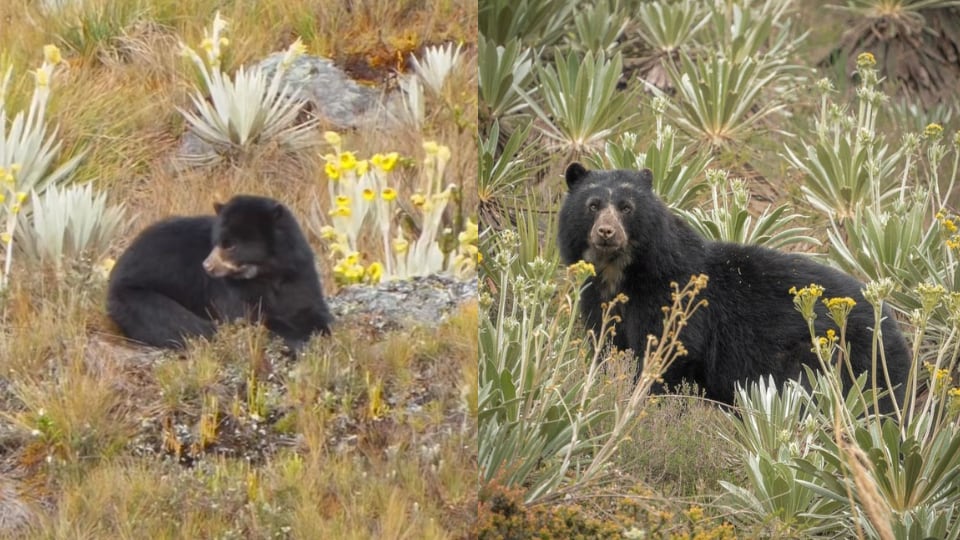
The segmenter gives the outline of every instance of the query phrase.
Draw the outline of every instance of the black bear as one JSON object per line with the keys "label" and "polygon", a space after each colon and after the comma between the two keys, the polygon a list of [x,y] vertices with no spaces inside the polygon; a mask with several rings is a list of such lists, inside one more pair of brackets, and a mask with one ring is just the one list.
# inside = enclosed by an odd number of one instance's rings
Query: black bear
{"label": "black bear", "polygon": [[117,261],[109,279],[107,313],[129,339],[152,346],[178,348],[183,346],[187,337],[211,337],[216,331],[215,323],[242,318],[263,323],[272,332],[282,338],[291,350],[298,350],[314,333],[329,334],[332,321],[315,267],[315,257],[292,213],[282,204],[272,199],[239,194],[224,204],[214,203],[215,216],[174,217],[151,225],[139,235]]}
{"label": "black bear", "polygon": [[[802,255],[784,253],[761,247],[705,240],[652,193],[652,171],[612,170],[588,171],[576,162],[566,169],[565,177],[569,192],[559,214],[558,242],[562,259],[567,265],[582,260],[594,264],[596,274],[581,294],[581,313],[589,329],[600,330],[602,304],[623,292],[629,300],[618,307],[621,320],[617,325],[613,345],[643,355],[648,334],[660,335],[663,327],[663,306],[670,305],[671,281],[684,286],[693,275],[706,274],[710,282],[701,295],[709,304],[696,312],[678,337],[689,353],[677,359],[664,375],[664,386],[673,387],[685,379],[698,385],[709,399],[732,405],[735,385],[771,374],[778,383],[801,377],[803,364],[818,368],[806,322],[796,310],[789,290],[815,283],[823,286],[827,297],[850,297],[857,303],[848,317],[846,337],[851,347],[851,363],[857,375],[872,368],[873,310],[861,294],[861,283],[849,275],[814,262]],[[906,344],[889,309],[881,326],[889,374],[900,404],[911,361]],[[833,325],[823,305],[817,305],[816,333],[821,336]],[[882,409],[891,410],[889,401]]]}

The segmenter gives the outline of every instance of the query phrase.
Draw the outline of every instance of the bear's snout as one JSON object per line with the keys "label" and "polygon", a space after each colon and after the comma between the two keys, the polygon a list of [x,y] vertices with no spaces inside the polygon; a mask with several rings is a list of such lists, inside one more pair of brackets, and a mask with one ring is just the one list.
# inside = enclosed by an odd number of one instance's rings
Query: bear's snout
{"label": "bear's snout", "polygon": [[612,206],[608,206],[600,212],[597,216],[591,231],[590,240],[593,247],[603,251],[613,251],[621,249],[625,247],[627,242],[626,232],[618,214]]}

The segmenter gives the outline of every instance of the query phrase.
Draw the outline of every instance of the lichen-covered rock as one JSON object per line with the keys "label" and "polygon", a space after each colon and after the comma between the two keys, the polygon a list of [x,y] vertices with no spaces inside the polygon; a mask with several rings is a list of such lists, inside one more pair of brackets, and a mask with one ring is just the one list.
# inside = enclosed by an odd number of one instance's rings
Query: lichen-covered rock
{"label": "lichen-covered rock", "polygon": [[[322,121],[334,128],[352,128],[359,127],[376,119],[386,94],[380,89],[360,84],[352,79],[329,59],[310,55],[303,55],[296,58],[286,71],[283,82],[289,85],[290,90],[298,93]],[[258,67],[263,70],[268,79],[272,77],[285,53],[274,53],[259,63]]]}
{"label": "lichen-covered rock", "polygon": [[432,275],[402,280],[385,282],[374,286],[356,285],[347,287],[329,299],[331,311],[339,320],[360,318],[378,331],[387,331],[407,327],[412,324],[435,325],[442,321],[448,314],[464,303],[478,298],[478,283],[476,279],[462,281],[448,276]]}

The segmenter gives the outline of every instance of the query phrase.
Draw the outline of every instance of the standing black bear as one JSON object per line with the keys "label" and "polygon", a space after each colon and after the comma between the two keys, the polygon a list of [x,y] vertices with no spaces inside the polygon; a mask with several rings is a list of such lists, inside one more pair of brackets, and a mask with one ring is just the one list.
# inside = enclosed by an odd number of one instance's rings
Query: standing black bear
{"label": "standing black bear", "polygon": [[[664,376],[664,384],[672,388],[685,379],[698,385],[708,398],[729,404],[733,403],[735,384],[771,374],[778,383],[801,376],[803,364],[819,368],[805,321],[795,309],[789,290],[815,283],[823,286],[829,297],[850,297],[857,302],[848,318],[846,336],[851,347],[852,367],[857,374],[871,369],[873,310],[861,294],[862,283],[839,271],[813,262],[804,256],[783,253],[761,247],[704,240],[652,192],[652,171],[589,171],[575,162],[565,172],[569,193],[560,211],[558,240],[562,258],[567,265],[582,260],[593,264],[597,272],[581,296],[582,315],[590,329],[600,330],[602,304],[622,292],[629,298],[625,305],[618,306],[621,321],[617,325],[614,346],[643,354],[647,334],[661,335],[663,321],[662,307],[670,304],[671,282],[685,284],[693,274],[707,274],[710,283],[702,294],[709,304],[695,313],[679,336],[689,354],[676,360]],[[891,382],[899,387],[895,393],[900,404],[910,364],[907,346],[889,309],[881,328]],[[818,305],[815,326],[819,336],[832,326],[823,305]]]}
{"label": "standing black bear", "polygon": [[285,206],[269,198],[240,195],[223,204],[214,204],[216,216],[175,217],[153,224],[141,233],[119,259],[110,277],[107,306],[110,317],[131,340],[159,347],[182,347],[187,337],[211,337],[216,331],[215,323],[245,318],[263,322],[268,329],[281,337],[295,351],[315,333],[329,334],[332,319],[323,296],[313,253],[294,217]]}

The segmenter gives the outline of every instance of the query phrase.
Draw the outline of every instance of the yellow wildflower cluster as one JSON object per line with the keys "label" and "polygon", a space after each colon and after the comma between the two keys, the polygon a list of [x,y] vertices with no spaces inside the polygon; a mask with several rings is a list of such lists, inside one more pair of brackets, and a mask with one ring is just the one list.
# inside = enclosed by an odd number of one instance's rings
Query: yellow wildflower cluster
{"label": "yellow wildflower cluster", "polygon": [[390,172],[394,169],[400,157],[399,152],[377,153],[366,159],[358,159],[356,152],[342,151],[342,138],[337,132],[329,131],[324,133],[324,140],[333,147],[334,153],[323,155],[325,163],[324,169],[327,176],[330,180],[340,180],[351,171],[358,178],[362,177],[370,171],[372,165],[374,170],[385,173]]}
{"label": "yellow wildflower cluster", "polygon": [[816,318],[814,310],[817,299],[822,296],[824,289],[821,285],[812,284],[799,290],[792,286],[788,293],[794,296],[794,303],[797,309],[803,316],[805,320],[810,321]]}
{"label": "yellow wildflower cluster", "polygon": [[[16,224],[16,217],[20,212],[28,196],[27,192],[16,191],[16,176],[21,169],[21,164],[13,164],[7,168],[0,167],[0,205],[7,205],[7,228],[2,232],[0,232],[0,245],[9,246],[13,240],[13,230]],[[7,195],[12,193],[12,198]]]}
{"label": "yellow wildflower cluster", "polygon": [[834,329],[827,329],[825,336],[818,337],[816,343],[816,348],[811,350],[821,358],[826,359],[824,360],[831,358],[835,346],[839,338]]}
{"label": "yellow wildflower cluster", "polygon": [[440,160],[447,161],[451,158],[451,152],[448,146],[441,145],[434,141],[425,141],[422,146],[427,156],[433,156]]}
{"label": "yellow wildflower cluster", "polygon": [[956,215],[944,213],[942,210],[935,215],[943,230],[942,234],[945,238],[945,243],[948,248],[954,250],[960,250],[960,232],[957,223],[958,219]]}
{"label": "yellow wildflower cluster", "polygon": [[389,172],[393,170],[399,158],[399,154],[396,152],[390,152],[386,154],[382,154],[378,153],[371,156],[370,161],[378,170],[385,172]]}
{"label": "yellow wildflower cluster", "polygon": [[944,130],[941,124],[933,123],[929,123],[925,128],[924,133],[924,137],[928,139],[937,140],[941,138]]}
{"label": "yellow wildflower cluster", "polygon": [[8,201],[7,194],[12,192],[13,196],[9,210],[14,214],[19,213],[22,203],[27,199],[27,192],[16,191],[16,176],[21,169],[21,164],[13,164],[8,168],[0,167],[0,204],[4,204]]}
{"label": "yellow wildflower cluster", "polygon": [[930,381],[929,386],[932,394],[937,395],[942,395],[952,386],[952,377],[949,369],[943,368],[937,368],[937,366],[926,361],[924,365],[930,377]]}
{"label": "yellow wildflower cluster", "polygon": [[[229,39],[221,35],[225,31],[228,24],[226,20],[221,17],[219,11],[215,15],[214,20],[209,31],[204,28],[204,37],[199,46],[206,56],[207,64],[211,66],[219,66],[222,58],[222,48],[228,47],[230,43]],[[184,53],[188,54],[195,53],[184,45]]]}
{"label": "yellow wildflower cluster", "polygon": [[948,414],[952,417],[957,416],[960,412],[960,387],[952,387],[947,393],[949,401],[948,406]]}
{"label": "yellow wildflower cluster", "polygon": [[[343,139],[339,133],[327,130],[324,134],[324,138],[334,151],[323,156],[325,174],[330,181],[329,188],[332,209],[328,213],[332,220],[333,227],[323,227],[322,236],[327,241],[334,259],[334,274],[337,282],[343,284],[379,282],[385,273],[384,263],[374,262],[367,266],[362,265],[358,242],[364,223],[378,224],[383,229],[389,229],[392,208],[391,203],[397,199],[397,189],[387,186],[385,173],[393,170],[399,158],[398,152],[376,154],[369,159],[360,159],[355,152],[344,150]],[[389,243],[388,233],[381,229],[385,245]]]}
{"label": "yellow wildflower cluster", "polygon": [[945,288],[941,285],[937,284],[922,283],[916,286],[916,292],[920,299],[922,312],[929,314],[939,305],[946,292]]}
{"label": "yellow wildflower cluster", "polygon": [[829,298],[823,300],[823,304],[827,307],[830,316],[833,321],[842,328],[844,325],[850,312],[857,303],[850,297],[835,297]]}
{"label": "yellow wildflower cluster", "polygon": [[454,260],[453,264],[454,274],[463,277],[471,276],[475,271],[480,261],[478,243],[479,245],[479,229],[478,224],[468,219],[463,231],[458,236],[458,253]]}
{"label": "yellow wildflower cluster", "polygon": [[873,68],[876,64],[876,60],[873,54],[869,52],[865,52],[859,54],[857,58],[857,67],[861,69],[866,68]]}
{"label": "yellow wildflower cluster", "polygon": [[335,280],[338,284],[346,285],[364,282],[369,283],[378,283],[383,275],[383,264],[375,262],[365,267],[361,262],[362,254],[350,248],[347,236],[339,232],[333,226],[323,226],[320,231],[321,238],[327,242],[331,255],[335,262],[333,270]]}
{"label": "yellow wildflower cluster", "polygon": [[382,279],[383,271],[383,265],[378,262],[374,262],[365,268],[361,261],[360,253],[356,252],[351,252],[337,262],[333,268],[334,278],[337,283],[341,285],[347,285],[361,283],[369,283],[373,284],[377,283]]}
{"label": "yellow wildflower cluster", "polygon": [[596,271],[594,265],[585,261],[581,260],[567,267],[567,274],[578,282],[596,275]]}
{"label": "yellow wildflower cluster", "polygon": [[383,252],[381,273],[391,277],[407,276],[449,270],[458,275],[474,274],[480,258],[478,226],[469,219],[459,236],[448,227],[444,212],[450,200],[458,194],[456,186],[443,186],[443,169],[451,157],[451,149],[435,142],[425,142],[421,182],[415,187],[408,206],[397,209],[398,190],[388,185],[389,176],[402,158],[398,152],[375,153],[366,160],[344,148],[344,141],[339,133],[328,131],[323,136],[332,151],[322,156],[331,204],[330,216],[332,226],[344,239],[331,239],[338,247],[330,246],[338,260],[338,271],[344,282],[356,282],[361,279],[370,279],[367,272],[362,277],[357,263],[345,260],[349,253],[359,252],[358,243],[364,230],[371,228],[380,239]]}
{"label": "yellow wildflower cluster", "polygon": [[341,195],[334,200],[334,208],[329,211],[329,215],[332,217],[350,217],[352,214],[349,197]]}

